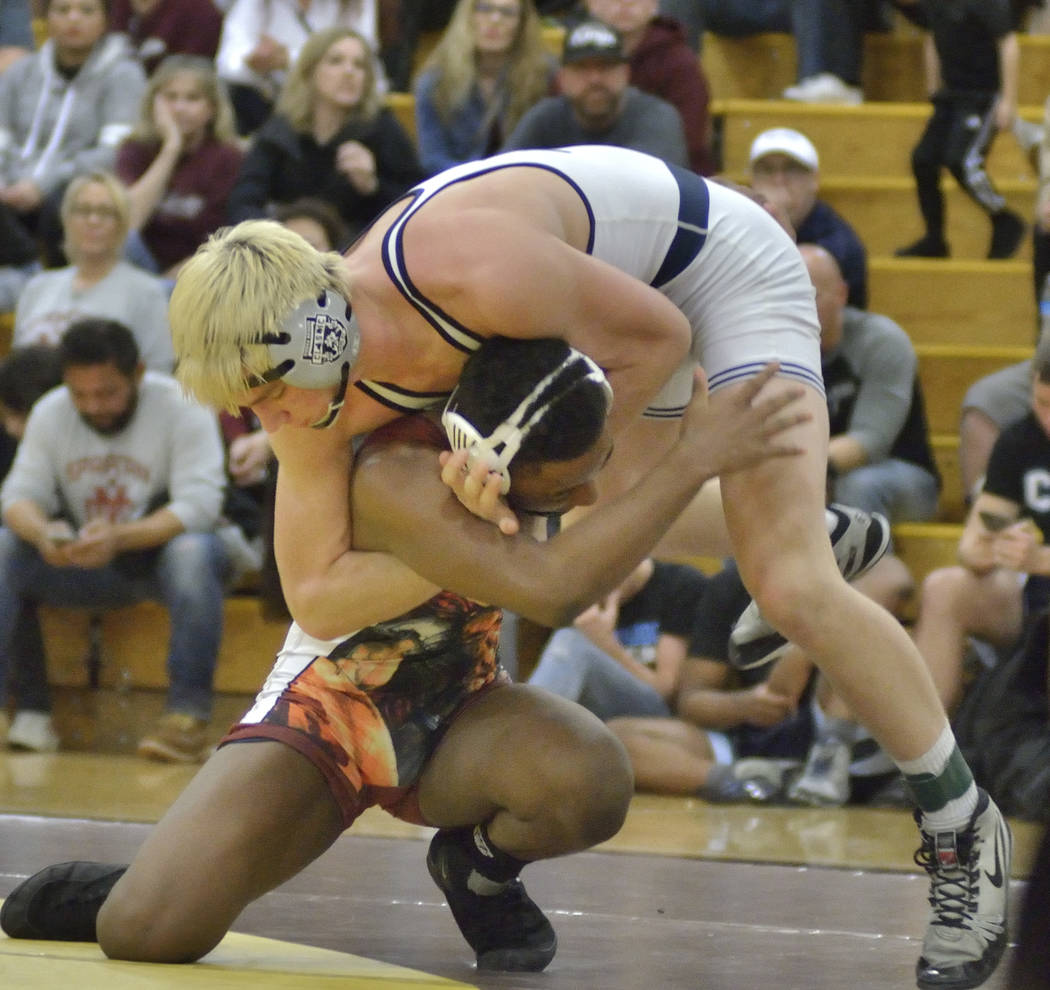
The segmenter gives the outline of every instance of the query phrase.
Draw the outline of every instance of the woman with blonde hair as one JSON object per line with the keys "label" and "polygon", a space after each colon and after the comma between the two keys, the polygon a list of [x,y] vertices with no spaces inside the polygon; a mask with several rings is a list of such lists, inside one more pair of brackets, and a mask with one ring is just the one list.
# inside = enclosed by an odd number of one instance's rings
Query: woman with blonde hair
{"label": "woman with blonde hair", "polygon": [[142,101],[137,127],[117,152],[116,174],[128,187],[131,232],[128,255],[131,260],[150,271],[162,272],[170,279],[207,236],[226,222],[226,204],[240,168],[244,153],[236,142],[232,108],[210,60],[199,56],[175,55],[165,58],[152,75]]}
{"label": "woman with blonde hair", "polygon": [[163,281],[123,260],[123,249],[129,228],[130,209],[127,194],[121,182],[109,172],[89,172],[70,181],[61,203],[61,217],[65,235],[63,247],[72,264],[66,267],[42,272],[30,280],[19,299],[15,313],[13,345],[57,344],[69,325],[84,316],[116,320],[130,329],[136,340],[142,361],[149,369],[171,372],[174,360],[167,314],[168,293]]}
{"label": "woman with blonde hair", "polygon": [[364,35],[344,27],[317,32],[305,43],[281,93],[275,113],[256,134],[228,203],[229,218],[234,222],[267,216],[274,206],[310,195],[331,202],[352,232],[358,231],[422,177],[412,140],[383,102],[377,88],[377,60]]}
{"label": "woman with blonde hair", "polygon": [[550,92],[557,65],[544,43],[539,18],[533,0],[459,0],[446,31],[424,66],[414,87],[417,136],[421,163],[428,176],[458,164],[488,156],[498,150],[525,111]]}

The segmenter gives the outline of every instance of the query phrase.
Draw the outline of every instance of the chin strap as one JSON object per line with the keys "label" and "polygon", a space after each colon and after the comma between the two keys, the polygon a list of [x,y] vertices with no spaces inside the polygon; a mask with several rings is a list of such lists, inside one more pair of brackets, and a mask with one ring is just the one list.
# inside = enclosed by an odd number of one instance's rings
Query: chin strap
{"label": "chin strap", "polygon": [[345,362],[342,367],[340,383],[336,394],[328,406],[325,415],[319,420],[311,424],[311,428],[320,430],[328,428],[336,419],[344,404],[349,382],[350,363]]}

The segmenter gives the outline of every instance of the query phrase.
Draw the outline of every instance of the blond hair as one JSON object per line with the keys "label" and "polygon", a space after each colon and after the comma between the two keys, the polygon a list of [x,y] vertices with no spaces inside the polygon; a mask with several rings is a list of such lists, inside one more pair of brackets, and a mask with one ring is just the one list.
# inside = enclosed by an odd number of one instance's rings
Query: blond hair
{"label": "blond hair", "polygon": [[259,384],[261,377],[273,369],[273,362],[263,338],[280,332],[284,318],[304,300],[317,297],[325,290],[334,290],[349,298],[349,288],[342,270],[342,256],[335,252],[318,253],[298,234],[271,220],[250,220],[215,232],[181,268],[170,300],[169,317],[176,362],[176,376],[188,392],[205,405],[234,410],[248,388]]}
{"label": "blond hair", "polygon": [[213,61],[201,56],[174,54],[164,58],[149,77],[147,87],[140,104],[138,121],[130,137],[143,142],[160,142],[162,137],[156,125],[153,107],[158,92],[167,85],[178,75],[185,73],[193,76],[204,96],[212,108],[212,117],[207,126],[208,134],[219,142],[228,143],[236,142],[236,135],[233,110],[224,85],[219,79]]}
{"label": "blond hair", "polygon": [[[552,59],[543,38],[541,22],[533,0],[519,0],[520,12],[517,30],[507,54],[507,62],[501,86],[505,104],[501,120],[504,135],[508,135],[526,110],[550,92]],[[432,97],[439,116],[447,123],[453,114],[468,101],[478,82],[474,14],[476,0],[459,0],[448,25],[439,42],[425,64],[424,71],[434,71],[437,77]]]}
{"label": "blond hair", "polygon": [[115,254],[119,257],[130,227],[130,205],[126,189],[114,174],[104,171],[95,171],[77,176],[69,183],[62,197],[60,208],[60,216],[64,230],[63,250],[71,262],[77,263],[77,251],[69,242],[68,227],[78,196],[85,187],[96,184],[104,187],[108,192],[112,205],[116,212],[121,235]]}
{"label": "blond hair", "polygon": [[312,33],[303,45],[295,62],[289,71],[275,107],[275,112],[286,119],[297,132],[309,132],[312,127],[315,95],[314,74],[320,62],[331,47],[345,38],[355,39],[362,45],[366,58],[366,74],[360,104],[347,115],[347,120],[373,120],[381,110],[381,96],[377,89],[377,75],[376,56],[368,40],[357,31],[344,27],[333,27]]}

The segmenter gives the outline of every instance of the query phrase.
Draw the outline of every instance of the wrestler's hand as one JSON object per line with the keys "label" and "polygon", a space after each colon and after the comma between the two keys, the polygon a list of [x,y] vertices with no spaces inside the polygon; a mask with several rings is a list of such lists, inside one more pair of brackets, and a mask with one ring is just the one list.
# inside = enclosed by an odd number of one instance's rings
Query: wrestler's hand
{"label": "wrestler's hand", "polygon": [[792,456],[802,453],[802,447],[783,438],[782,434],[812,417],[802,408],[789,408],[804,395],[804,386],[792,386],[768,398],[758,399],[759,393],[780,368],[776,362],[766,365],[760,373],[748,381],[726,400],[713,405],[709,404],[702,372],[698,371],[692,400],[683,418],[678,445],[683,445],[711,477],[749,468],[770,458]]}
{"label": "wrestler's hand", "polygon": [[462,450],[454,452],[444,452],[440,453],[441,477],[444,484],[451,489],[461,503],[473,514],[497,525],[504,535],[516,535],[520,529],[520,522],[503,498],[501,490],[502,480],[499,473],[489,471],[483,461],[479,461],[468,471],[467,467],[468,451]]}
{"label": "wrestler's hand", "polygon": [[718,176],[708,179],[741,194],[762,206],[764,210],[770,214],[793,240],[797,240],[797,235],[794,227],[784,208],[767,197],[748,186],[742,185],[722,176]]}

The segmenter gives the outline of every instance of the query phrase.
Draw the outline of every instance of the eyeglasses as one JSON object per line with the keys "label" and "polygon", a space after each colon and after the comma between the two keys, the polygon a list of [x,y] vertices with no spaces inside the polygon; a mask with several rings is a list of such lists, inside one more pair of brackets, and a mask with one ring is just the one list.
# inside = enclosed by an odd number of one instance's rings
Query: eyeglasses
{"label": "eyeglasses", "polygon": [[85,205],[76,205],[71,208],[70,212],[73,216],[86,219],[92,216],[101,219],[106,219],[113,220],[118,219],[120,214],[116,208],[112,206],[83,204]]}
{"label": "eyeglasses", "polygon": [[474,13],[481,16],[491,16],[506,20],[517,20],[520,15],[520,8],[516,6],[503,6],[481,0],[474,6]]}

